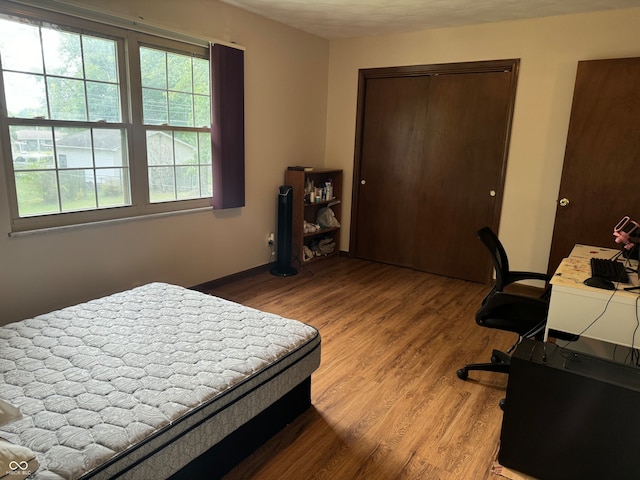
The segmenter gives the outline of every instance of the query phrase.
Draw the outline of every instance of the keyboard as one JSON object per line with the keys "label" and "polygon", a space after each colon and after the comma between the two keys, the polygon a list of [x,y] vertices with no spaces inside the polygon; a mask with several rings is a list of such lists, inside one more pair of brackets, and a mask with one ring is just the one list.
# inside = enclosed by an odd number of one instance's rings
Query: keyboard
{"label": "keyboard", "polygon": [[625,268],[623,264],[619,262],[601,258],[591,258],[591,270],[592,276],[604,278],[614,282],[628,283],[629,279]]}

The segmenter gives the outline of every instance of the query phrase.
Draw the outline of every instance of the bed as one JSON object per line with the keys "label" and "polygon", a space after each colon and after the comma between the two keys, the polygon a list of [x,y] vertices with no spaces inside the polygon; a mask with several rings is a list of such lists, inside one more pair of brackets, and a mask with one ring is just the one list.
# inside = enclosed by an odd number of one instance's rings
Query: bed
{"label": "bed", "polygon": [[185,288],[164,283],[153,283],[0,327],[0,399],[18,408],[22,417],[0,427],[1,445],[26,449],[34,454],[33,464],[22,457],[10,457],[0,468],[0,477],[16,478],[17,473],[39,480],[219,478],[245,456],[310,405],[311,373],[319,367],[321,343],[319,332],[309,325]]}

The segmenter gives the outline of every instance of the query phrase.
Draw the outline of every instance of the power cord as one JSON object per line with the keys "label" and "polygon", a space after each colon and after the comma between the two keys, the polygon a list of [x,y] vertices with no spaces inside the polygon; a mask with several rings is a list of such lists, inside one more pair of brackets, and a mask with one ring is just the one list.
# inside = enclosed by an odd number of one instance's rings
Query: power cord
{"label": "power cord", "polygon": [[[602,312],[592,321],[580,332],[577,335],[578,337],[581,336],[599,320],[606,312],[610,303],[618,289],[612,291],[606,303]],[[560,347],[562,351],[567,348],[571,341],[567,341],[564,345]]]}
{"label": "power cord", "polygon": [[[625,358],[624,363],[628,363],[631,365],[640,366],[640,351],[634,347],[635,343],[635,336],[640,326],[640,316],[638,310],[640,303],[640,295],[635,298],[635,316],[636,324],[633,331],[630,349]],[[610,303],[618,289],[619,281],[616,284],[616,289],[612,291],[606,303],[602,312],[580,332],[576,336],[581,336],[599,320],[606,312]],[[623,288],[626,291],[631,291],[640,290],[640,286]],[[567,340],[564,345],[560,346],[561,352],[565,350],[571,342]],[[625,267],[633,273],[634,271],[628,267],[629,263],[628,257],[625,262]],[[618,345],[614,346],[613,359],[615,362],[615,353]],[[640,267],[640,263],[639,266],[635,271],[636,273]]]}

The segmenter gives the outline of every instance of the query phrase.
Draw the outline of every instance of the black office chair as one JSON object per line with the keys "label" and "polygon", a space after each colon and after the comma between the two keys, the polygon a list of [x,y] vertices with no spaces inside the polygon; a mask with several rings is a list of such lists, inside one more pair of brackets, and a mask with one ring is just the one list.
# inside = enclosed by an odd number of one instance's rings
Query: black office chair
{"label": "black office chair", "polygon": [[510,353],[515,347],[521,338],[534,338],[538,340],[543,339],[549,305],[549,296],[546,289],[540,297],[528,296],[503,291],[508,285],[525,280],[540,280],[546,283],[551,278],[547,275],[542,273],[510,270],[507,256],[503,246],[493,231],[487,226],[478,231],[477,235],[490,252],[494,265],[496,277],[496,282],[491,290],[483,300],[482,304],[475,317],[478,325],[518,333],[518,340],[506,353],[499,350],[493,350],[490,363],[469,364],[457,371],[458,378],[465,380],[468,378],[468,371],[477,370],[508,373],[510,366]]}
{"label": "black office chair", "polygon": [[[510,271],[508,258],[504,248],[496,234],[488,227],[483,227],[477,232],[477,236],[490,252],[494,266],[496,281],[493,288],[485,298],[486,299],[490,298],[495,292],[502,292],[509,285],[525,280],[539,280],[545,282],[545,288],[548,287],[548,283],[551,277],[543,273],[524,271]],[[550,290],[546,288],[540,298],[544,298],[548,299]]]}

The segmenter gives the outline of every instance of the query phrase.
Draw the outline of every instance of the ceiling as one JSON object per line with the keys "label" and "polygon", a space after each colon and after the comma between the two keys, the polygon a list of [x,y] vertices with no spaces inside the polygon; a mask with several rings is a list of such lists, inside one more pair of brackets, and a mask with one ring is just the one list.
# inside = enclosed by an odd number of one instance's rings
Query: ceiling
{"label": "ceiling", "polygon": [[350,38],[416,31],[429,29],[569,14],[636,7],[640,6],[640,0],[315,0],[220,0],[224,3],[229,4],[326,39]]}

